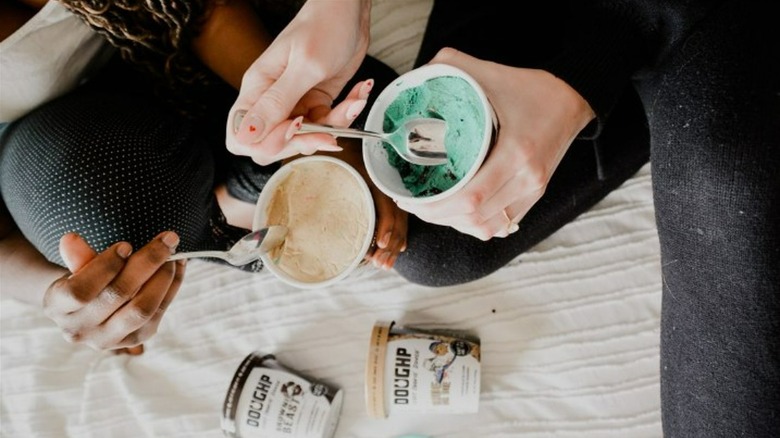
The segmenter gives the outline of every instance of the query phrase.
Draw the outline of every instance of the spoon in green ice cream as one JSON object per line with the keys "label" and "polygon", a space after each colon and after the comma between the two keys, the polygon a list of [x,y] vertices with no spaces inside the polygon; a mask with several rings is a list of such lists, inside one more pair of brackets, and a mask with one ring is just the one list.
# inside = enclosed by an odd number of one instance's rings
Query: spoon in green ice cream
{"label": "spoon in green ice cream", "polygon": [[411,163],[426,166],[432,166],[446,164],[448,157],[445,145],[445,137],[447,125],[444,120],[433,118],[418,118],[407,121],[394,132],[384,133],[348,128],[339,128],[324,124],[304,123],[296,134],[313,133],[328,133],[335,137],[364,138],[377,139],[392,146],[403,159]]}

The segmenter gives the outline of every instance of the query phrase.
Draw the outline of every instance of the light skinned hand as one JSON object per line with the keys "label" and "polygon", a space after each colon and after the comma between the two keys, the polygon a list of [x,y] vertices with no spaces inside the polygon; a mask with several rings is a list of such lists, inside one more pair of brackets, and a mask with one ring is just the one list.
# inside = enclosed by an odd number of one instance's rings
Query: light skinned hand
{"label": "light skinned hand", "polygon": [[495,111],[500,127],[496,141],[482,166],[471,181],[459,192],[442,200],[426,204],[398,203],[399,207],[427,222],[451,227],[485,241],[495,237],[505,237],[518,229],[516,225],[544,193],[553,173],[576,136],[596,116],[587,102],[572,88],[562,80],[543,70],[511,67],[478,59],[449,47],[439,51],[431,63],[444,63],[460,68],[472,76],[483,88]]}
{"label": "light skinned hand", "polygon": [[71,274],[66,275],[55,281],[45,293],[43,303],[44,313],[60,327],[66,340],[87,345],[98,350],[111,350],[139,355],[143,350],[141,343],[154,335],[165,311],[175,297],[183,279],[186,263],[166,261],[174,251],[180,239],[174,232],[166,231],[133,254],[131,244],[120,241],[98,254],[77,233],[68,233],[60,239],[60,252]]}
{"label": "light skinned hand", "polygon": [[[332,107],[334,101],[348,81],[358,69],[365,56],[369,44],[370,0],[341,1],[321,0],[308,0],[296,16],[243,75],[238,98],[231,109],[226,128],[226,146],[233,154],[250,157],[259,164],[264,165],[301,153],[282,140],[297,116],[306,116],[312,120],[317,120]],[[325,142],[322,150],[331,150]],[[236,117],[245,111],[245,115]]]}

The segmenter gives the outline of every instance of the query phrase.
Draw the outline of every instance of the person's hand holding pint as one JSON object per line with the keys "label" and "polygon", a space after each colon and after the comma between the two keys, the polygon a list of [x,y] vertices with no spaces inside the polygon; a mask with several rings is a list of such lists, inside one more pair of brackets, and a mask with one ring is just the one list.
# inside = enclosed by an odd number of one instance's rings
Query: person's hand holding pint
{"label": "person's hand holding pint", "polygon": [[482,166],[471,180],[458,192],[447,198],[428,203],[414,203],[399,199],[398,206],[430,223],[453,227],[463,233],[485,240],[495,237],[505,237],[518,230],[518,222],[542,196],[553,173],[576,136],[596,116],[589,105],[578,93],[562,80],[543,70],[510,67],[478,59],[453,49],[447,48],[441,50],[431,62],[447,64],[457,67],[468,73],[480,84],[493,107],[500,127],[496,141]]}

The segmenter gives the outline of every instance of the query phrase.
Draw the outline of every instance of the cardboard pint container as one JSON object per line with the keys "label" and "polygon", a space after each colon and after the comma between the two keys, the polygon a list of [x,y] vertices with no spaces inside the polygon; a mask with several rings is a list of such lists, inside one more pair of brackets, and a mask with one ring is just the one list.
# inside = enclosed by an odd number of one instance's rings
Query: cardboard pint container
{"label": "cardboard pint container", "polygon": [[225,436],[233,438],[331,438],[335,432],[343,402],[343,391],[302,375],[276,361],[273,355],[254,352],[245,358],[238,368],[230,384],[223,406],[221,426]]}
{"label": "cardboard pint container", "polygon": [[380,321],[375,324],[372,330],[366,367],[365,395],[368,413],[371,417],[380,418],[406,413],[432,413],[451,414],[474,413],[478,411],[480,391],[480,368],[481,352],[479,339],[465,333],[448,330],[432,330],[398,326],[393,322]]}
{"label": "cardboard pint container", "polygon": [[372,245],[376,220],[374,201],[369,187],[357,170],[344,161],[330,156],[315,155],[298,158],[284,165],[272,175],[259,195],[253,222],[253,230],[272,225],[284,225],[290,228],[282,246],[261,255],[265,268],[286,283],[301,289],[323,288],[334,285],[349,275],[366,273],[365,257]]}

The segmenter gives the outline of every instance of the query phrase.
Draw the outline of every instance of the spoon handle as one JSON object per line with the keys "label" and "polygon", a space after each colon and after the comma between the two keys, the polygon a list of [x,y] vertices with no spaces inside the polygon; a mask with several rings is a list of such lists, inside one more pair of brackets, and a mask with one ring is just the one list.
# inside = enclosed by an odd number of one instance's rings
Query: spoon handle
{"label": "spoon handle", "polygon": [[221,259],[226,260],[225,252],[220,251],[196,251],[192,252],[184,252],[176,253],[168,257],[167,261],[173,261],[181,259],[194,258],[201,258],[205,257],[210,258],[217,258]]}
{"label": "spoon handle", "polygon": [[384,139],[386,135],[375,132],[360,130],[352,128],[340,128],[329,125],[323,124],[303,123],[297,133],[327,133],[337,137],[362,138],[369,138]]}

